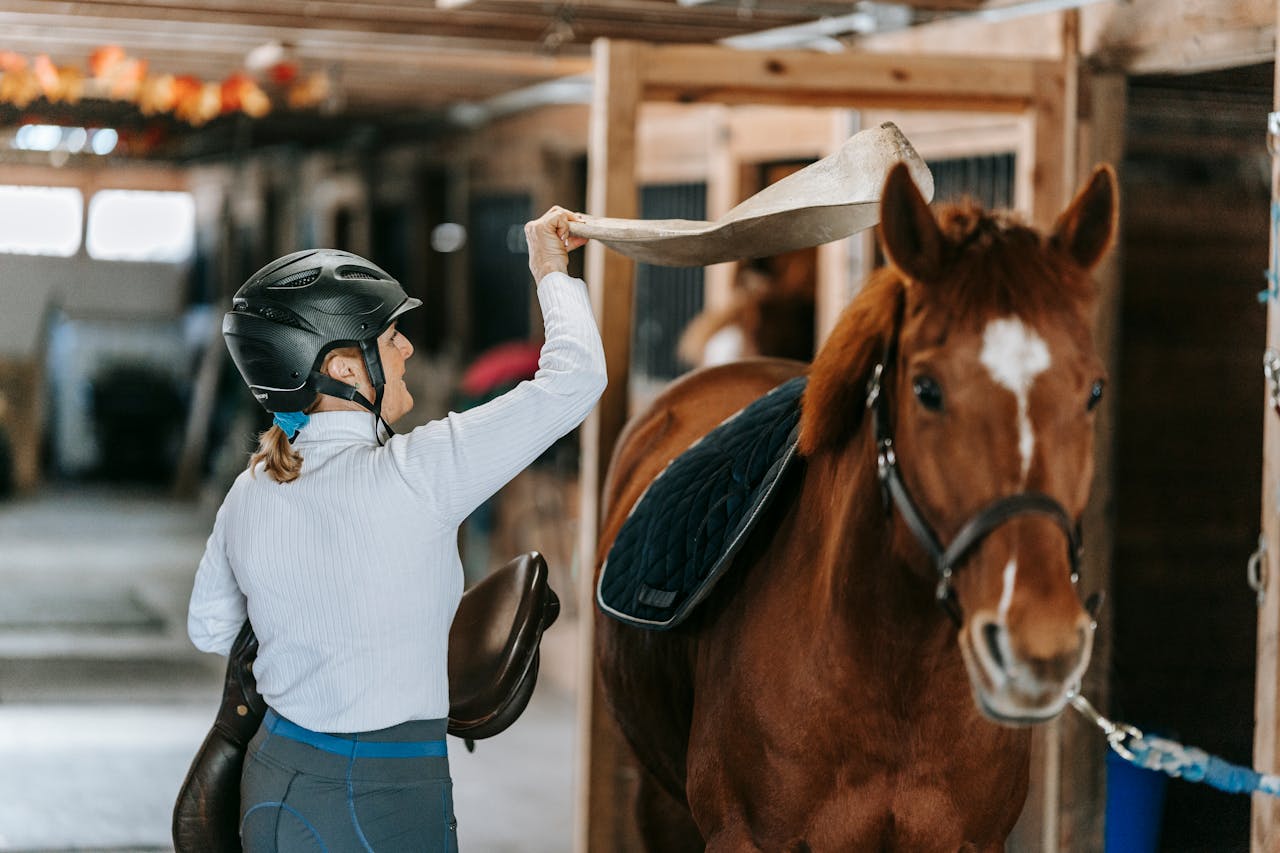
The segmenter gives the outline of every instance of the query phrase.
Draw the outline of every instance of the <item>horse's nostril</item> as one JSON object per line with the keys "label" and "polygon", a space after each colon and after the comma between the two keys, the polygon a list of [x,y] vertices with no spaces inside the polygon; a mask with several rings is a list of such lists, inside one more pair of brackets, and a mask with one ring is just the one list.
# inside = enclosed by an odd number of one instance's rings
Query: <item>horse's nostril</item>
{"label": "horse's nostril", "polygon": [[1001,630],[998,624],[994,622],[989,622],[982,626],[982,632],[983,638],[987,645],[988,651],[994,663],[1001,669],[1005,669],[1005,662],[1000,647],[999,641]]}

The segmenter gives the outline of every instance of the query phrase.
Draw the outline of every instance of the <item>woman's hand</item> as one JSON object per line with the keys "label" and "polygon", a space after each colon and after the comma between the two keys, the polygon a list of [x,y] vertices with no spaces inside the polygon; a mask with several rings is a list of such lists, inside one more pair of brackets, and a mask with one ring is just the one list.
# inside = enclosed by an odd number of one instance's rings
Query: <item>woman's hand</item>
{"label": "woman's hand", "polygon": [[553,206],[537,220],[527,222],[524,227],[529,253],[529,266],[536,283],[548,274],[554,272],[567,272],[568,252],[585,244],[588,239],[570,236],[569,225],[570,221],[580,221],[580,215],[557,206]]}

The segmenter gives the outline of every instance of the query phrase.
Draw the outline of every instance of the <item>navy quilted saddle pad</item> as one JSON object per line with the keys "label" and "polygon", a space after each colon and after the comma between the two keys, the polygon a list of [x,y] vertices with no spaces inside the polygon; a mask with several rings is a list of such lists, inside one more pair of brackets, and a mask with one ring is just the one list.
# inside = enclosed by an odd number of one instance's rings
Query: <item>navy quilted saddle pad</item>
{"label": "navy quilted saddle pad", "polygon": [[657,631],[676,627],[711,591],[767,506],[796,457],[800,397],[808,379],[801,376],[782,384],[729,418],[672,461],[640,497],[611,547],[596,589],[597,604],[605,613],[628,624]]}

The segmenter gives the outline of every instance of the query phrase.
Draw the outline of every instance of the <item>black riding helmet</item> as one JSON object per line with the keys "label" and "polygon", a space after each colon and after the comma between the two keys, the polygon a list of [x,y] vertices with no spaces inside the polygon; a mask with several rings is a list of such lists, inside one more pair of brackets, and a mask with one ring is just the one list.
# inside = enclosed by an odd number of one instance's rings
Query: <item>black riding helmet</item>
{"label": "black riding helmet", "polygon": [[[352,400],[379,417],[385,382],[376,338],[399,316],[422,302],[407,296],[398,281],[368,260],[341,250],[313,249],[289,254],[268,264],[248,279],[233,297],[232,310],[224,316],[222,331],[231,356],[251,392],[269,413],[305,410],[319,393]],[[324,356],[334,347],[359,346],[374,389],[372,402],[350,386],[319,372]]]}

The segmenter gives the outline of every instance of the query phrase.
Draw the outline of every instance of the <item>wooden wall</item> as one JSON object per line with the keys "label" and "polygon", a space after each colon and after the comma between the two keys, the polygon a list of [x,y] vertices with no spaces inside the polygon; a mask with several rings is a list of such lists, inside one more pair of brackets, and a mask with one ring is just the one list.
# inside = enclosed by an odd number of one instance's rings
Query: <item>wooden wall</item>
{"label": "wooden wall", "polygon": [[[1255,599],[1243,580],[1245,563],[1256,542],[1261,458],[1261,360],[1266,312],[1256,299],[1266,267],[1269,175],[1263,132],[1271,97],[1270,67],[1184,77],[1132,78],[1129,89],[1128,149],[1121,173],[1125,241],[1120,370],[1109,390],[1117,399],[1116,550],[1114,566],[1112,708],[1116,716],[1245,764],[1252,754],[1255,632]],[[1248,850],[1250,800],[1182,782],[1168,784],[1162,851]]]}

